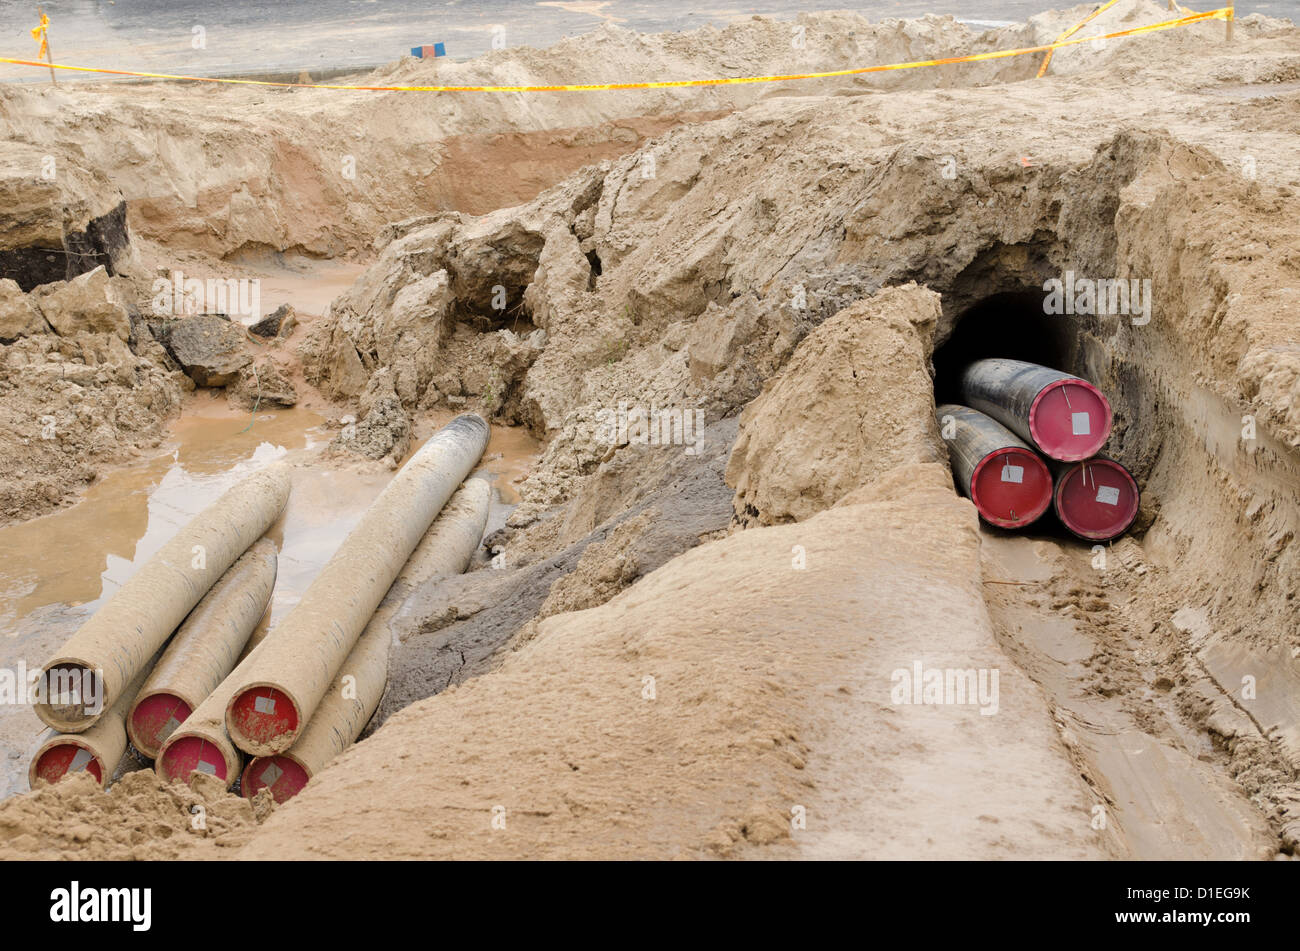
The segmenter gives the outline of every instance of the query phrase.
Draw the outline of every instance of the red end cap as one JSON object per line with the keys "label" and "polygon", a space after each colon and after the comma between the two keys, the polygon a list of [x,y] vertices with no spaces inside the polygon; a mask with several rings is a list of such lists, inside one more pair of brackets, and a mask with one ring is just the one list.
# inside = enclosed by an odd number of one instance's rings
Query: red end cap
{"label": "red end cap", "polygon": [[1106,397],[1092,384],[1076,377],[1052,382],[1037,394],[1029,410],[1029,425],[1033,441],[1041,451],[1053,459],[1069,462],[1086,460],[1097,454],[1106,442],[1112,427],[1112,410]]}
{"label": "red end cap", "polygon": [[224,757],[219,749],[209,741],[198,736],[184,736],[169,745],[162,753],[156,765],[164,780],[170,782],[177,779],[187,783],[192,772],[196,770],[213,775],[222,780],[227,780],[227,771]]}
{"label": "red end cap", "polygon": [[1058,516],[1070,531],[1082,538],[1100,541],[1108,540],[1124,533],[1136,518],[1140,501],[1139,490],[1131,474],[1122,465],[1106,459],[1094,459],[1070,468],[1060,479],[1055,492],[1055,505]]}
{"label": "red end cap", "polygon": [[158,751],[169,736],[188,718],[192,711],[184,701],[171,694],[162,693],[148,696],[138,704],[132,714],[132,736],[149,745],[148,750]]}
{"label": "red end cap", "polygon": [[260,686],[246,690],[236,698],[230,708],[230,725],[248,740],[258,743],[268,743],[277,737],[296,732],[300,720],[294,705],[286,694],[272,687]]}
{"label": "red end cap", "polygon": [[36,777],[54,784],[69,773],[83,770],[91,774],[102,786],[103,778],[102,766],[98,758],[83,747],[70,743],[62,743],[49,749],[41,755],[36,765]]}
{"label": "red end cap", "polygon": [[979,462],[971,478],[971,498],[981,516],[989,523],[1004,528],[1020,528],[1032,523],[1045,512],[1052,499],[1052,478],[1046,466],[1035,452],[1017,447],[1009,447],[989,454]]}
{"label": "red end cap", "polygon": [[252,760],[244,770],[241,785],[242,794],[250,799],[263,788],[269,788],[275,802],[280,805],[299,793],[311,778],[305,768],[290,757],[277,755],[269,757],[260,757]]}

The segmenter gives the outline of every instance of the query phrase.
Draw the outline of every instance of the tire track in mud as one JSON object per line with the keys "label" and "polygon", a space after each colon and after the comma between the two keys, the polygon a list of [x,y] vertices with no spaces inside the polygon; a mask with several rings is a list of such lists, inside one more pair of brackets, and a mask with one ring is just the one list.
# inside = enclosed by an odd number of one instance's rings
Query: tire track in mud
{"label": "tire track in mud", "polygon": [[1112,857],[1130,859],[1268,859],[1278,853],[1278,837],[1263,813],[1229,776],[1229,759],[1204,730],[1186,725],[1174,700],[1180,676],[1170,669],[1170,658],[1145,644],[1134,606],[1140,604],[1155,568],[1143,562],[1132,539],[1102,552],[1045,539],[983,531],[981,550],[987,602],[1002,648],[1038,683],[1050,704],[1063,745],[1098,800],[1085,818]]}

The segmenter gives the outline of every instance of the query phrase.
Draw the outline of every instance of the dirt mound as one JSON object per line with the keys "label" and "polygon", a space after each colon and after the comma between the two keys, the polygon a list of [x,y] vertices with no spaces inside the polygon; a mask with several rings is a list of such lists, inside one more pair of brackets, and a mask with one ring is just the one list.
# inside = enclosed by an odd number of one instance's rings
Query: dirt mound
{"label": "dirt mound", "polygon": [[99,466],[127,461],[144,449],[159,445],[169,420],[179,411],[182,391],[194,388],[151,336],[143,321],[129,317],[124,289],[101,268],[66,283],[47,284],[31,295],[8,294],[10,306],[24,310],[34,332],[0,347],[0,521],[33,517],[68,501],[74,491],[95,478]]}
{"label": "dirt mound", "polygon": [[[765,524],[798,521],[827,508],[852,491],[898,465],[918,461],[943,461],[946,456],[935,427],[923,425],[934,401],[927,366],[941,306],[938,295],[912,284],[884,290],[825,321],[802,342],[787,365],[742,413],[739,439],[728,465],[727,480],[736,490],[735,504],[738,521]],[[893,408],[887,415],[879,411],[885,405]]]}
{"label": "dirt mound", "polygon": [[220,782],[197,774],[191,786],[163,784],[150,769],[127,773],[106,792],[88,774],[74,775],[52,786],[44,784],[32,792],[10,798],[0,805],[0,847],[6,859],[82,859],[105,861],[226,857],[221,854],[245,844],[275,806],[269,794],[253,802],[227,792]]}
{"label": "dirt mound", "polygon": [[[265,824],[240,858],[420,857],[647,858],[775,855],[909,857],[995,856],[1092,857],[1102,854],[1088,823],[1088,796],[1066,760],[1035,687],[997,650],[977,584],[978,537],[973,508],[953,495],[944,468],[913,468],[875,497],[856,500],[796,525],[751,530],[688,551],[600,608],[546,618],[535,637],[494,671],[395,714],[380,731],[347,753]],[[929,665],[1000,669],[999,713],[984,717],[975,703],[946,707],[894,703],[895,670]],[[915,822],[918,793],[927,800],[925,823]],[[797,545],[807,557],[802,572],[791,561]]]}

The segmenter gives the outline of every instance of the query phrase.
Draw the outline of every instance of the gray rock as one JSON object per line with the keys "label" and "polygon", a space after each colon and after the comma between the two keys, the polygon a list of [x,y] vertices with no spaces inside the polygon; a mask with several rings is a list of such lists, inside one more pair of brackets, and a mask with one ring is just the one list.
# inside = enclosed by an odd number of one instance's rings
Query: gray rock
{"label": "gray rock", "polygon": [[[279,336],[287,336],[296,324],[295,312],[291,305],[283,304],[270,314],[248,327],[252,334],[265,338],[273,338]],[[286,322],[288,326],[288,331],[283,332]]]}
{"label": "gray rock", "polygon": [[252,359],[244,348],[244,338],[240,330],[224,317],[211,314],[200,314],[171,322],[165,329],[163,342],[174,359],[198,386],[221,387],[235,380],[241,370],[251,364]]}

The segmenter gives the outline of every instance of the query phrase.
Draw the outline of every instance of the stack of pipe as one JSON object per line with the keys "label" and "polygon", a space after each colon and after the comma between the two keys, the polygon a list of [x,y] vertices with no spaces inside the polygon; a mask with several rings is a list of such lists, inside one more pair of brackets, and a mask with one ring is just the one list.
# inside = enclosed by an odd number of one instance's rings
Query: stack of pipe
{"label": "stack of pipe", "polygon": [[959,387],[963,403],[940,406],[936,411],[959,485],[986,521],[1004,528],[1023,528],[1037,519],[1052,504],[1061,522],[1075,535],[1090,540],[1108,540],[1125,532],[1137,516],[1140,492],[1131,474],[1120,463],[1099,454],[1109,436],[1113,419],[1109,401],[1097,387],[1082,378],[1024,361],[995,358],[973,362],[962,371]]}
{"label": "stack of pipe", "polygon": [[241,793],[248,798],[267,787],[278,804],[296,795],[317,772],[356,740],[378,706],[386,684],[389,647],[394,640],[393,619],[414,588],[435,577],[463,573],[481,542],[490,509],[490,485],[483,479],[471,478],[456,492],[420,542],[357,641],[302,733],[286,752],[252,758],[241,775]]}
{"label": "stack of pipe", "polygon": [[188,780],[193,770],[209,773],[231,785],[242,770],[240,749],[259,756],[244,773],[249,795],[266,786],[280,802],[295,794],[328,760],[354,741],[378,705],[385,685],[392,618],[415,586],[430,577],[464,570],[480,543],[488,515],[490,488],[482,479],[465,480],[485,451],[490,431],[482,417],[466,413],[433,436],[392,479],[284,621],[269,633],[260,625],[276,582],[276,546],[262,535],[279,517],[290,493],[289,469],[280,462],[248,477],[193,519],[84,625],[42,671],[42,684],[71,682],[56,693],[38,688],[37,714],[51,727],[32,758],[28,780],[56,782],[71,772],[87,771],[103,786],[109,782],[131,741],[165,779]]}
{"label": "stack of pipe", "polygon": [[[287,501],[291,483],[288,465],[275,463],[242,480],[194,518],[171,539],[78,630],[39,674],[35,712],[51,729],[41,740],[29,766],[29,781],[57,781],[70,772],[87,771],[106,786],[126,750],[129,730],[143,748],[172,727],[172,717],[160,714],[170,704],[179,713],[182,702],[214,677],[220,681],[222,660],[208,655],[234,641],[237,653],[263,613],[275,572],[274,544],[260,538],[279,517]],[[176,658],[201,660],[197,670],[186,672]],[[170,698],[150,703],[149,696]],[[144,697],[141,713],[135,700]]]}
{"label": "stack of pipe", "polygon": [[[164,780],[187,780],[194,770],[209,773],[231,786],[241,773],[242,753],[269,758],[294,753],[266,764],[289,775],[284,780],[262,767],[247,775],[254,784],[269,785],[277,798],[291,796],[324,761],[354,741],[380,700],[387,673],[387,616],[371,623],[386,594],[404,598],[407,588],[393,585],[404,566],[429,564],[434,556],[415,552],[425,537],[444,559],[466,546],[461,571],[481,541],[482,523],[475,533],[463,499],[482,500],[482,517],[487,520],[487,484],[473,479],[453,497],[486,448],[490,429],[480,416],[465,413],[432,437],[404,466],[374,502],[291,611],[262,641],[254,646],[162,745],[154,767]],[[447,518],[429,529],[445,507]]]}

